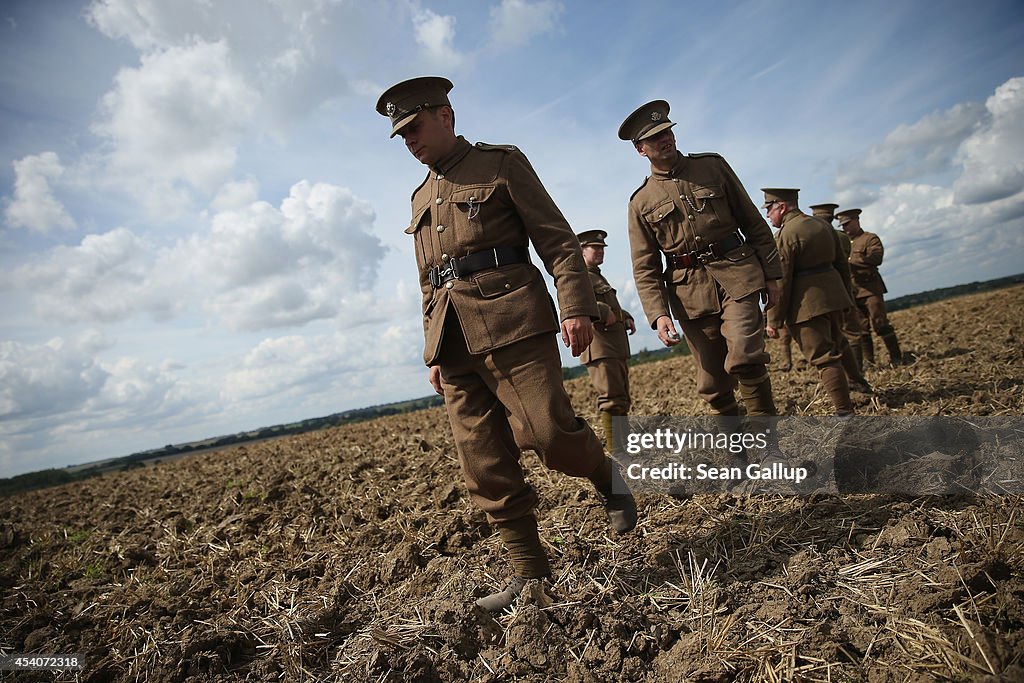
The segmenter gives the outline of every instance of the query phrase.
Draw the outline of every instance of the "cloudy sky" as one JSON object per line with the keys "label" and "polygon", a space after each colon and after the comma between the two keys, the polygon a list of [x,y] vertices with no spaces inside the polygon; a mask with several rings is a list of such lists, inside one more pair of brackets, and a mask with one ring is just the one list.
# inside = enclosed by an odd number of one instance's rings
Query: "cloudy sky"
{"label": "cloudy sky", "polygon": [[[451,77],[460,133],[473,141],[516,144],[526,152],[575,230],[602,227],[611,233],[606,270],[626,306],[642,318],[626,258],[626,202],[648,171],[641,158],[615,135],[622,118],[645,100],[669,99],[681,150],[725,154],[755,200],[762,185],[801,187],[804,204],[831,201],[864,208],[863,225],[881,235],[888,249],[883,271],[892,296],[1024,271],[1024,13],[1018,0],[830,3],[795,0],[739,2],[647,2],[642,11],[622,1],[492,0],[481,2],[414,0],[110,0],[47,2],[6,0],[0,13],[0,478],[431,393],[421,361],[419,297],[408,225],[408,197],[425,173],[373,108],[381,90],[399,80],[432,73]],[[646,329],[634,338],[634,349],[659,347]]]}

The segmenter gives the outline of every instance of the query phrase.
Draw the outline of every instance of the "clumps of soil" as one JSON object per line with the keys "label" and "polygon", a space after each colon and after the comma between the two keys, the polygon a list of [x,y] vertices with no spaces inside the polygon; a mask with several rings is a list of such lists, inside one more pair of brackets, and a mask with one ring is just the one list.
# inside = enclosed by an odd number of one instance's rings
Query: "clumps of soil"
{"label": "clumps of soil", "polygon": [[[591,486],[544,470],[532,453],[523,458],[542,500],[537,514],[556,575],[530,586],[512,609],[497,615],[484,614],[473,601],[504,583],[509,571],[499,540],[465,494],[445,414],[436,409],[220,451],[0,500],[0,651],[82,654],[88,664],[81,673],[20,673],[18,680],[145,681],[353,680],[396,681],[783,681],[1024,680],[1024,512],[1017,494],[904,495],[871,493],[759,496],[712,493],[638,496],[641,524],[626,537],[611,536]],[[916,358],[910,366],[868,368],[875,393],[855,395],[862,416],[1021,416],[1024,412],[1021,311],[1024,289],[1019,287],[894,313],[892,318],[904,347]],[[636,415],[693,415],[705,412],[692,387],[692,359],[674,358],[632,369]],[[779,405],[790,415],[821,415],[831,410],[810,369],[772,374]],[[574,405],[596,425],[595,395],[586,378],[567,383]],[[874,483],[914,475],[897,456],[871,471]],[[919,433],[904,444],[950,455],[949,438],[929,445]]]}

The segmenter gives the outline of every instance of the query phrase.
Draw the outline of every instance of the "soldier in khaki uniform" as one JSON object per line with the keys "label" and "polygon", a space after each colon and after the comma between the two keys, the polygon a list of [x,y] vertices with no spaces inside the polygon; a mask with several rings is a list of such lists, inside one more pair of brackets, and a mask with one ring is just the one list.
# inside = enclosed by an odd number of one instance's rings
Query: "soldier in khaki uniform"
{"label": "soldier in khaki uniform", "polygon": [[766,330],[770,337],[775,337],[779,328],[787,325],[807,361],[818,369],[823,387],[833,403],[837,415],[853,415],[855,411],[850,396],[847,376],[842,366],[840,350],[842,311],[853,306],[852,290],[850,286],[848,262],[842,251],[836,231],[799,210],[797,188],[762,188],[765,199],[764,207],[771,223],[779,229],[778,246],[783,272],[779,303],[768,315],[769,320]]}
{"label": "soldier in khaki uniform", "polygon": [[[788,372],[793,368],[792,351],[792,336],[788,328],[784,325],[776,330],[776,340],[780,358],[779,370],[783,372]],[[776,240],[778,240],[778,233],[775,234]]]}
{"label": "soldier in khaki uniform", "polygon": [[580,357],[598,394],[598,408],[604,429],[606,450],[614,451],[613,416],[627,416],[630,406],[628,359],[630,355],[628,334],[635,334],[636,328],[632,315],[620,307],[615,290],[601,272],[600,267],[604,261],[607,233],[602,230],[589,230],[578,234],[584,260],[587,266],[599,310],[599,320],[595,325],[594,340]]}
{"label": "soldier in khaki uniform", "polygon": [[897,336],[888,319],[883,296],[887,289],[878,270],[884,255],[883,245],[876,234],[864,231],[860,224],[861,209],[854,208],[836,213],[843,230],[851,239],[851,249],[849,260],[856,302],[861,315],[866,321],[861,339],[862,354],[865,361],[874,363],[874,348],[870,329],[881,337],[887,348],[892,365],[900,365],[903,361]]}
{"label": "soldier in khaki uniform", "polygon": [[773,235],[725,158],[713,153],[684,155],[677,150],[667,101],[655,100],[640,107],[627,117],[618,130],[619,139],[631,141],[639,154],[651,162],[651,175],[629,198],[628,225],[635,282],[647,320],[665,346],[675,346],[680,340],[672,319],[678,320],[697,366],[697,390],[715,416],[737,416],[739,412],[734,390],[738,387],[748,417],[763,418],[777,414],[766,366],[770,358],[765,349],[764,319],[760,306],[763,296],[769,309],[776,304],[782,272]]}
{"label": "soldier in khaki uniform", "polygon": [[[843,311],[842,328],[842,338],[839,340],[843,366],[846,371],[851,390],[869,393],[873,391],[864,374],[861,340],[863,324],[859,310],[855,305]],[[835,233],[838,238],[845,258],[849,258],[851,250],[851,240],[843,231],[834,229],[833,222],[838,204],[832,203],[825,203],[810,206],[814,217],[824,221]],[[852,279],[850,286],[852,291]]]}
{"label": "soldier in khaki uniform", "polygon": [[[561,329],[563,343],[578,357],[591,341],[598,310],[576,236],[544,188],[526,157],[513,146],[473,145],[454,133],[454,113],[448,97],[452,82],[440,77],[422,77],[398,83],[382,94],[375,108],[392,122],[391,136],[400,135],[413,156],[430,170],[412,196],[412,218],[405,232],[413,238],[421,289],[426,362],[432,387],[444,397],[462,469],[471,497],[498,529],[511,557],[515,576],[506,588],[477,601],[484,609],[499,610],[511,605],[528,579],[549,576],[550,568],[533,512],[538,497],[526,482],[520,462],[521,449],[534,449],[546,466],[572,476],[590,478],[602,499],[612,527],[624,533],[636,524],[636,504],[594,431],[574,412],[563,386],[561,364],[554,334]],[[561,314],[561,323],[538,269],[530,263],[528,246],[531,242],[555,282]]]}

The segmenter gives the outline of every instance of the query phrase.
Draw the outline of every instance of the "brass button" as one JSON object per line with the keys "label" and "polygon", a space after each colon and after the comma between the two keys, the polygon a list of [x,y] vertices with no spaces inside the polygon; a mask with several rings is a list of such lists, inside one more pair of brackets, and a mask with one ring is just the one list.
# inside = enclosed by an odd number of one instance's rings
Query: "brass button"
{"label": "brass button", "polygon": [[446,288],[448,289],[452,289],[454,285],[454,282],[450,281],[446,283]]}
{"label": "brass button", "polygon": [[444,200],[441,198],[439,197],[435,200],[438,205],[442,204]]}
{"label": "brass button", "polygon": [[689,214],[688,217],[690,220],[694,220],[694,216],[693,214]]}
{"label": "brass button", "polygon": [[439,180],[444,179],[444,175],[442,174],[437,174],[436,178]]}
{"label": "brass button", "polygon": [[695,237],[695,240],[698,242],[700,242],[702,238],[699,235]]}
{"label": "brass button", "polygon": [[444,232],[445,228],[445,226],[443,225],[438,225],[436,229],[438,233],[440,233]]}
{"label": "brass button", "polygon": [[448,254],[442,254],[442,257],[441,257],[443,261],[447,261],[450,258]]}
{"label": "brass button", "polygon": [[507,290],[511,289],[511,284],[506,282],[504,286],[506,290]]}

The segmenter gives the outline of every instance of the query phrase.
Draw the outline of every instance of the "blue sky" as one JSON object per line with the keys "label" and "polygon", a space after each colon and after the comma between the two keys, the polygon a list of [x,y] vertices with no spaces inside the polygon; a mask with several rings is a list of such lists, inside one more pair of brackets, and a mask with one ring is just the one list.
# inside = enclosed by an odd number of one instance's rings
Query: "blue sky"
{"label": "blue sky", "polygon": [[[526,152],[575,230],[600,227],[610,232],[606,271],[626,307],[642,318],[626,256],[626,202],[649,170],[630,145],[615,138],[620,120],[645,100],[668,99],[680,148],[688,152],[716,151],[726,156],[758,204],[760,186],[800,186],[803,204],[827,201],[864,208],[863,225],[880,234],[888,249],[883,271],[892,296],[1021,272],[1024,259],[1024,13],[1018,2],[652,2],[646,3],[503,0],[480,2],[281,0],[99,0],[91,2],[6,2],[0,12],[0,476],[118,456],[139,450],[427,394],[413,252],[407,235],[408,197],[425,173],[373,108],[380,91],[398,80],[431,73],[451,77],[459,131],[471,140],[516,144]],[[633,340],[634,349],[659,347],[655,337],[644,329]]]}

